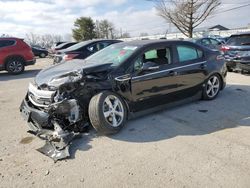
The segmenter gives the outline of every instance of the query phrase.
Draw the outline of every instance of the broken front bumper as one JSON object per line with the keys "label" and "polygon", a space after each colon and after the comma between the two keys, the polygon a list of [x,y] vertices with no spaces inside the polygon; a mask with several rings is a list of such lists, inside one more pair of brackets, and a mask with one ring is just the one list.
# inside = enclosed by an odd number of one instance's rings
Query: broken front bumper
{"label": "broken front bumper", "polygon": [[[64,131],[58,123],[52,120],[50,120],[50,115],[47,113],[43,111],[34,108],[30,105],[29,104],[30,102],[27,95],[26,97],[22,102],[20,107],[20,111],[23,117],[27,122],[29,126],[30,130],[29,132],[33,134],[46,141],[45,145],[37,150],[42,153],[51,158],[55,161],[66,158],[70,156],[69,151],[69,146],[75,135],[73,132]],[[48,126],[48,125],[53,125],[50,130]]]}
{"label": "broken front bumper", "polygon": [[22,102],[20,108],[21,115],[22,115],[25,121],[27,121],[28,124],[31,131],[35,132],[37,134],[44,131],[43,128],[44,127],[48,126],[49,122],[49,114],[40,110],[38,110],[28,105],[29,101],[27,99],[27,95],[26,97]]}

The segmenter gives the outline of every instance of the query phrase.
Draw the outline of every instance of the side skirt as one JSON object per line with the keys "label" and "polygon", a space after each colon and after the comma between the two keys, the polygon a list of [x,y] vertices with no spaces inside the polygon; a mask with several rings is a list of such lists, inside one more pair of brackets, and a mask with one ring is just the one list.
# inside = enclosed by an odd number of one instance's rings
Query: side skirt
{"label": "side skirt", "polygon": [[199,92],[193,96],[182,100],[166,104],[155,107],[145,110],[137,112],[129,112],[128,117],[129,120],[132,119],[143,116],[159,111],[167,110],[167,109],[182,105],[190,103],[194,101],[200,100],[202,97],[202,91]]}

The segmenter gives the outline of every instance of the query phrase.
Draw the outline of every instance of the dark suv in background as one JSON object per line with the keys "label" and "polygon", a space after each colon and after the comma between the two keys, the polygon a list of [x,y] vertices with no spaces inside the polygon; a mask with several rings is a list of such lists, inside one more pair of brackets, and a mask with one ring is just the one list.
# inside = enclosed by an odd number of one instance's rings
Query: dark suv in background
{"label": "dark suv in background", "polygon": [[225,59],[227,63],[227,67],[229,71],[237,70],[246,71],[250,72],[250,32],[248,33],[243,33],[239,34],[231,35],[226,44],[221,47],[221,50],[224,55]]}
{"label": "dark suv in background", "polygon": [[110,45],[115,43],[122,42],[121,40],[113,40],[101,39],[97,39],[95,40],[91,40],[80,42],[70,47],[63,50],[60,50],[55,54],[54,59],[54,63],[59,63],[63,60],[66,61],[74,59],[84,59],[102,49]]}
{"label": "dark suv in background", "polygon": [[15,38],[0,38],[0,70],[5,70],[9,72],[11,74],[18,74],[22,73],[27,65],[31,65],[35,64],[35,59],[34,55],[30,46],[23,41],[23,39]]}

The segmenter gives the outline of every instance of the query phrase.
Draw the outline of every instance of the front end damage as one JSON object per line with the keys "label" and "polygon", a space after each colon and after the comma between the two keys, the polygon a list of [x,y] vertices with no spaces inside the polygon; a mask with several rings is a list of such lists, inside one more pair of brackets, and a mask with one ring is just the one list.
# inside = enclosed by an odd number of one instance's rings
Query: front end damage
{"label": "front end damage", "polygon": [[[30,129],[31,130],[27,131],[33,134],[46,141],[46,143],[43,147],[38,149],[38,151],[50,157],[55,161],[66,158],[70,156],[69,151],[69,146],[76,135],[85,130],[88,125],[88,122],[84,114],[84,108],[80,106],[77,98],[74,94],[74,92],[77,88],[76,84],[81,84],[75,82],[75,80],[70,79],[71,82],[65,80],[65,77],[63,77],[63,83],[59,88],[59,84],[54,79],[54,84],[50,84],[53,86],[47,86],[39,87],[34,84],[30,83],[29,88],[27,94],[20,107],[20,111],[25,120],[27,121]],[[80,76],[78,79],[80,80]]]}

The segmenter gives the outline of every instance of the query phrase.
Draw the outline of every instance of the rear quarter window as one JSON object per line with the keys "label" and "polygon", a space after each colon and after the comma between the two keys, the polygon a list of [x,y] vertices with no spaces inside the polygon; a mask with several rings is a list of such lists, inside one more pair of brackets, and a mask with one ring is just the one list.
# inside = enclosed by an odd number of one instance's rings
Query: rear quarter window
{"label": "rear quarter window", "polygon": [[194,47],[189,46],[180,45],[176,47],[178,48],[177,49],[179,60],[179,62],[183,62],[199,59],[203,57],[203,52],[200,50]]}

